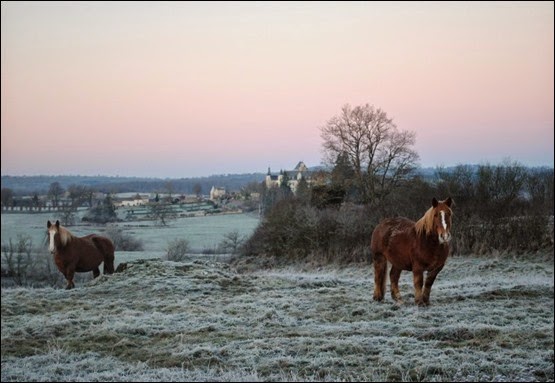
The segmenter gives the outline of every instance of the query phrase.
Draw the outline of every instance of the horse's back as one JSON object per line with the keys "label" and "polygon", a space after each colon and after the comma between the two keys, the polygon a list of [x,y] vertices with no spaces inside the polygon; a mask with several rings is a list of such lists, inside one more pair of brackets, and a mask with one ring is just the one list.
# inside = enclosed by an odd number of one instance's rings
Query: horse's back
{"label": "horse's back", "polygon": [[411,262],[410,257],[414,247],[415,235],[415,222],[403,217],[389,218],[382,221],[374,230],[372,235],[371,246],[372,254],[376,257],[384,256],[393,264],[397,267],[407,270],[411,270]]}
{"label": "horse's back", "polygon": [[372,251],[382,251],[388,248],[392,238],[399,236],[410,236],[411,231],[414,227],[415,222],[403,217],[398,217],[396,218],[391,218],[385,219],[378,224],[374,230],[372,235],[371,246]]}
{"label": "horse's back", "polygon": [[108,238],[94,234],[87,236],[90,237],[92,241],[99,251],[105,255],[114,254],[115,250],[115,247],[112,241]]}

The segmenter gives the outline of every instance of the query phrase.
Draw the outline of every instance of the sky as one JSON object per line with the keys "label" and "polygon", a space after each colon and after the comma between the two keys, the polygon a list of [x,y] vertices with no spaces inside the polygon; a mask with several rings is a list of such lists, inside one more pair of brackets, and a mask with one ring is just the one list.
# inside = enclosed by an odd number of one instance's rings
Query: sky
{"label": "sky", "polygon": [[175,178],[290,169],[303,160],[309,167],[320,165],[324,158],[320,128],[347,104],[354,106],[368,104],[383,109],[399,129],[416,132],[415,148],[424,167],[487,163],[496,164],[508,159],[529,166],[554,166],[554,2],[308,2],[17,2],[1,1],[1,175],[100,175]]}

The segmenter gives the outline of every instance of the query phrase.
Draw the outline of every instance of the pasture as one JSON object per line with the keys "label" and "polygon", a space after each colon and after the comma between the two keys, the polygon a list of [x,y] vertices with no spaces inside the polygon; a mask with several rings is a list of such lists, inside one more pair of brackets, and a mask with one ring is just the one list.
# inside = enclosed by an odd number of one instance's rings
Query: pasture
{"label": "pasture", "polygon": [[[59,288],[3,288],[1,295],[1,381],[523,381],[554,381],[554,254],[540,254],[524,257],[501,255],[485,257],[450,257],[434,285],[429,307],[415,307],[411,274],[404,271],[398,285],[406,303],[399,305],[392,301],[388,284],[384,302],[372,301],[374,279],[372,266],[367,264],[311,269],[296,267],[239,273],[225,263],[214,262],[212,257],[197,255],[182,263],[159,260],[164,245],[178,233],[183,234],[191,219],[183,219],[181,232],[175,228],[126,227],[145,239],[145,251],[136,254],[125,271],[78,284],[74,290],[67,291]],[[212,245],[220,240],[213,231],[194,242],[193,228],[188,238],[197,246]],[[40,217],[37,236],[43,235],[47,217]],[[221,228],[221,235],[240,227],[235,221],[233,227]],[[241,219],[233,216],[200,218],[211,219]],[[6,220],[2,215],[2,240]],[[83,227],[83,235],[92,229]]]}

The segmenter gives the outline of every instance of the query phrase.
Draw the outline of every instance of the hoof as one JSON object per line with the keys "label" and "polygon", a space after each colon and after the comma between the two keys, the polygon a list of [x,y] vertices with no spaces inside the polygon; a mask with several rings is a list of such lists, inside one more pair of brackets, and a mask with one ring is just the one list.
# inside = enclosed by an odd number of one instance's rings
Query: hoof
{"label": "hoof", "polygon": [[429,302],[420,301],[416,301],[416,304],[420,307],[425,307],[429,306]]}
{"label": "hoof", "polygon": [[391,296],[395,303],[398,304],[403,304],[403,300],[401,295],[399,294],[396,295],[392,294]]}

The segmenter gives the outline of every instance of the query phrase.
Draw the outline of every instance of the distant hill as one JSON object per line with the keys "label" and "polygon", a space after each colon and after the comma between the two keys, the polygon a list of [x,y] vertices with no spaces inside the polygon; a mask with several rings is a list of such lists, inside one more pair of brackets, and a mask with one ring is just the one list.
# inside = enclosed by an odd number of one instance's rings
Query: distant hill
{"label": "distant hill", "polygon": [[174,193],[192,194],[195,185],[200,184],[203,194],[208,194],[213,186],[224,187],[229,191],[238,191],[243,187],[252,182],[263,182],[265,173],[249,173],[247,174],[237,174],[215,175],[204,177],[171,179],[127,177],[89,176],[1,176],[1,188],[11,188],[16,195],[46,194],[51,184],[56,181],[64,188],[73,185],[80,185],[89,186],[99,191],[116,193],[129,192],[163,192],[167,189],[167,185],[170,181]]}
{"label": "distant hill", "polygon": [[[59,182],[62,187],[66,188],[71,185],[80,185],[89,186],[99,191],[116,193],[131,192],[141,192],[146,193],[163,192],[167,189],[167,185],[170,181],[174,193],[193,194],[193,189],[196,184],[201,184],[202,194],[208,194],[213,186],[224,187],[229,191],[238,191],[249,183],[256,182],[261,182],[265,179],[266,173],[245,173],[239,174],[213,175],[205,177],[165,179],[159,178],[128,177],[92,176],[62,176],[12,176],[6,175],[1,177],[1,188],[11,188],[16,195],[31,195],[35,193],[42,195],[47,193],[51,183]],[[432,180],[436,175],[437,167],[426,167],[417,169],[416,173],[426,180]],[[527,169],[540,171],[553,168],[545,167],[530,167]],[[313,166],[309,170],[327,170],[325,166]],[[454,171],[456,166],[443,167],[446,172]],[[480,165],[468,165],[476,171]]]}

